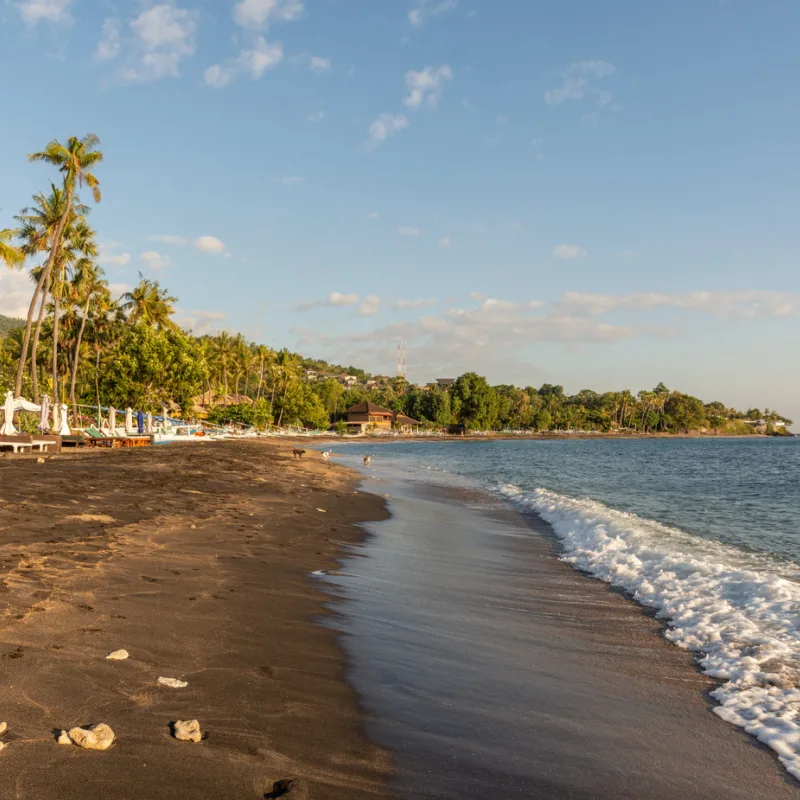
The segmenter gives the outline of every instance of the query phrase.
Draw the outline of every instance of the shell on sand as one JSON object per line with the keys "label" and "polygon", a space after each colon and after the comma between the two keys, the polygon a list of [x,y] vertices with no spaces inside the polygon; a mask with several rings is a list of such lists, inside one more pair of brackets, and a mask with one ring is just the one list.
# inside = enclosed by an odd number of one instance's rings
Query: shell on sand
{"label": "shell on sand", "polygon": [[100,723],[87,728],[75,727],[69,730],[68,735],[71,740],[77,745],[86,749],[105,750],[113,743],[115,736],[113,731],[106,723]]}
{"label": "shell on sand", "polygon": [[110,652],[106,657],[107,660],[124,660],[129,658],[129,654],[127,650],[123,649],[120,649]]}
{"label": "shell on sand", "polygon": [[185,721],[178,720],[174,724],[173,734],[176,739],[183,741],[199,742],[202,737],[199,723],[197,719]]}
{"label": "shell on sand", "polygon": [[165,677],[159,677],[157,681],[158,684],[172,688],[184,688],[188,686],[188,682],[173,678]]}

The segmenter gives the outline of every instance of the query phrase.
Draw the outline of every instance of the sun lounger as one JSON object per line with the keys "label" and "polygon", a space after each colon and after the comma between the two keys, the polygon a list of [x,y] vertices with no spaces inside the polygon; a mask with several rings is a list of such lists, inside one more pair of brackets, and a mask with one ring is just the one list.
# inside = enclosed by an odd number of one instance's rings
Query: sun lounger
{"label": "sun lounger", "polygon": [[16,435],[4,435],[0,436],[0,451],[5,450],[10,450],[14,453],[19,453],[32,452],[33,448],[33,440],[31,436],[24,434]]}

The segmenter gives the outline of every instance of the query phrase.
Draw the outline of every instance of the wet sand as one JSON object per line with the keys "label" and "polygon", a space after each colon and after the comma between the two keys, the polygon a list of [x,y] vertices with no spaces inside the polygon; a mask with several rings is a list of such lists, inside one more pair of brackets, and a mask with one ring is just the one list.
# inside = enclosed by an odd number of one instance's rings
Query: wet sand
{"label": "wet sand", "polygon": [[439,489],[399,479],[380,461],[369,471],[379,476],[365,485],[388,499],[392,518],[366,526],[373,533],[364,549],[368,557],[349,560],[334,581],[344,598],[343,641],[352,661],[351,679],[369,713],[368,734],[395,753],[396,789],[401,798],[449,800],[484,797],[511,799],[750,800],[800,797],[798,783],[781,768],[773,752],[714,714],[708,692],[716,684],[697,670],[690,655],[663,639],[661,624],[631,600],[556,560],[554,536],[546,524],[478,494]]}
{"label": "wet sand", "polygon": [[[382,500],[353,491],[352,477],[309,451],[302,462],[291,458],[291,443],[234,442],[213,444],[186,444],[129,451],[90,452],[52,457],[40,465],[34,457],[0,457],[0,719],[9,722],[0,759],[4,776],[1,797],[44,800],[89,796],[155,800],[163,798],[242,800],[272,796],[276,781],[295,779],[289,798],[372,799],[387,797],[388,755],[365,738],[356,698],[344,679],[345,662],[332,631],[315,623],[327,596],[308,572],[333,566],[343,546],[364,536],[351,522],[385,517]],[[56,744],[52,730],[101,722],[109,723],[118,738],[105,753]],[[197,744],[179,742],[170,737],[170,721],[197,718],[209,737]],[[187,680],[188,688],[172,689],[156,685],[160,676]],[[104,656],[120,647],[131,652],[127,661],[107,661]]]}

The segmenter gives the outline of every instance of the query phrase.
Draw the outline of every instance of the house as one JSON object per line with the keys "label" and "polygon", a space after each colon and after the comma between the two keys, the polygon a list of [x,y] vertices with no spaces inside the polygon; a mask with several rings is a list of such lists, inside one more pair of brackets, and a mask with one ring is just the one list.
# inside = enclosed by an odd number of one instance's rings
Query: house
{"label": "house", "polygon": [[306,380],[310,382],[315,382],[319,379],[319,375],[316,371],[311,369],[306,369],[305,374]]}
{"label": "house", "polygon": [[349,388],[355,387],[358,383],[358,378],[351,375],[344,374],[337,377],[338,381],[343,385]]}
{"label": "house", "polygon": [[362,433],[371,427],[387,430],[391,429],[395,414],[392,410],[379,406],[368,401],[364,401],[347,409],[342,413],[349,433]]}
{"label": "house", "polygon": [[445,390],[449,389],[456,381],[456,379],[450,378],[436,378],[436,384],[440,389]]}
{"label": "house", "polygon": [[345,410],[343,416],[349,433],[363,433],[369,430],[390,430],[394,428],[407,433],[419,427],[420,423],[404,414],[379,406],[368,401],[364,401]]}

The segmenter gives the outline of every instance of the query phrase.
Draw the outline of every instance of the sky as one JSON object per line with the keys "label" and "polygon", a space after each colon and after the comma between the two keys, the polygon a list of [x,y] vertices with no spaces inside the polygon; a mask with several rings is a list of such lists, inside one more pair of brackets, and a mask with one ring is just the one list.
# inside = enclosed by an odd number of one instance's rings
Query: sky
{"label": "sky", "polygon": [[[495,383],[562,384],[567,391],[672,388],[742,408],[768,406],[800,421],[800,372],[793,361],[800,336],[800,98],[798,94],[800,6],[795,0],[609,0],[143,0],[0,0],[0,58],[4,109],[0,140],[0,229],[57,176],[45,165],[28,163],[26,156],[53,139],[94,132],[102,140],[102,202],[92,210],[107,278],[117,293],[137,283],[139,273],[158,280],[176,296],[179,322],[199,334],[227,329],[263,343],[383,374],[395,374],[398,342],[407,342],[409,379],[418,383],[475,369]],[[0,274],[0,314],[24,314],[32,291],[26,275],[3,270]]]}

